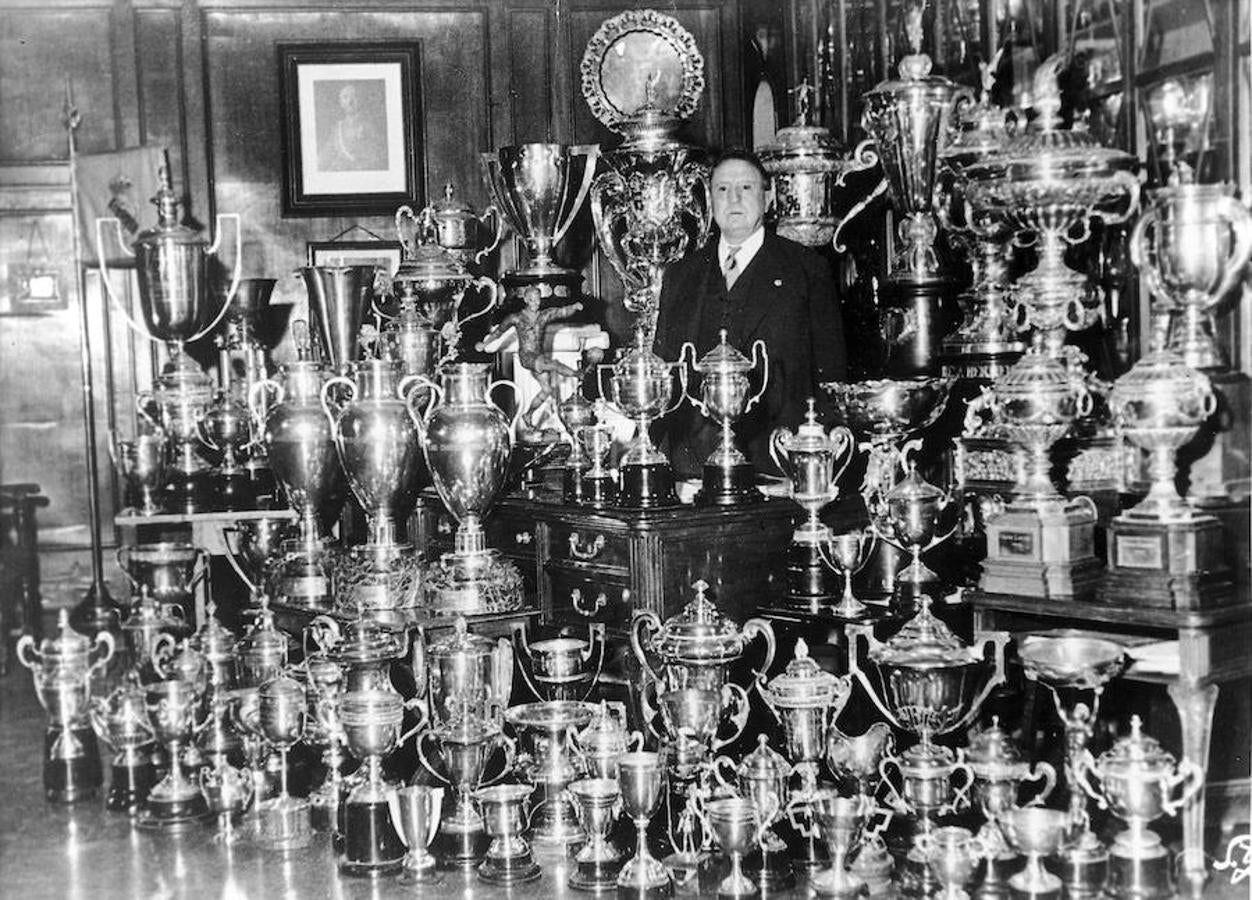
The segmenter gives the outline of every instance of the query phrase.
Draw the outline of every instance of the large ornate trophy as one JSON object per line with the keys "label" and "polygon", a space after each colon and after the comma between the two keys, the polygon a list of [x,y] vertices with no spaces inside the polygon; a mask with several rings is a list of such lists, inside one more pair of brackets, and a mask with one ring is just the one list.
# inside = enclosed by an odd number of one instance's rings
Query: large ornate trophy
{"label": "large ornate trophy", "polygon": [[[753,342],[751,360],[727,342],[727,329],[720,329],[720,342],[697,361],[696,348],[689,342],[683,344],[679,362],[685,361],[690,350],[690,366],[700,377],[699,398],[684,392],[687,399],[704,415],[720,425],[721,442],[704,463],[703,486],[696,501],[718,505],[728,505],[762,498],[755,485],[754,469],[734,443],[733,423],[752,409],[763,396],[769,381],[769,357],[763,340]],[[751,394],[749,373],[760,370],[759,388]]]}
{"label": "large ornate trophy", "polygon": [[416,425],[431,478],[443,504],[458,521],[453,550],[426,568],[424,589],[427,603],[439,613],[501,612],[517,608],[522,602],[522,581],[516,568],[487,547],[481,522],[504,486],[517,418],[511,421],[488,397],[496,386],[516,387],[509,381],[489,382],[489,368],[483,364],[458,363],[440,370],[441,385],[429,385],[431,399],[424,414],[419,414],[415,405],[420,389],[409,393],[410,414]]}
{"label": "large ornate trophy", "polygon": [[[974,718],[992,689],[1004,682],[1004,652],[1010,636],[1002,632],[990,633],[979,646],[967,646],[931,612],[931,597],[922,594],[920,611],[888,642],[877,641],[870,626],[849,626],[849,671],[892,725],[917,735],[920,741],[896,759],[884,761],[880,767],[885,775],[889,764],[898,770],[903,790],[891,786],[891,803],[894,809],[917,819],[915,839],[907,857],[901,887],[926,892],[934,877],[926,860],[926,845],[934,828],[934,817],[959,810],[966,804],[973,778],[963,756],[934,743],[936,737],[966,727]],[[867,638],[869,671],[860,663],[857,637]],[[953,792],[951,780],[959,771],[966,780],[960,789]],[[991,664],[984,658],[988,645],[994,653]]]}
{"label": "large ornate trophy", "polygon": [[931,75],[932,60],[922,51],[922,5],[911,4],[905,12],[907,33],[913,52],[899,61],[899,79],[884,81],[865,94],[862,126],[873,139],[888,182],[891,199],[902,216],[897,229],[899,246],[889,263],[889,281],[912,286],[934,285],[951,279],[941,264],[935,242],[939,230],[932,211],[938,152],[951,133],[954,108],[959,98],[969,92],[943,76]]}
{"label": "large ornate trophy", "polygon": [[695,110],[704,87],[703,60],[690,33],[673,18],[651,9],[626,11],[604,22],[588,43],[581,63],[582,89],[591,111],[605,126],[626,138],[618,149],[602,154],[600,171],[591,188],[592,211],[601,248],[625,286],[625,308],[636,316],[642,347],[653,343],[662,273],[666,265],[682,257],[692,245],[702,245],[710,227],[708,169],[701,152],[674,139],[674,132]]}

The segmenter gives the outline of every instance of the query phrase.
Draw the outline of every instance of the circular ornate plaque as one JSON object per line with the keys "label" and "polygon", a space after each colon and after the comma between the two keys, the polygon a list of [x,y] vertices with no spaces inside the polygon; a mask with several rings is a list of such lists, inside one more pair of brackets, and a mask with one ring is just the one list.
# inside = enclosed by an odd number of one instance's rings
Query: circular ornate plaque
{"label": "circular ornate plaque", "polygon": [[616,131],[619,124],[632,118],[647,104],[684,120],[696,110],[704,85],[704,62],[691,34],[673,18],[652,9],[626,11],[605,21],[589,41],[581,63],[582,90],[592,112],[604,125]]}

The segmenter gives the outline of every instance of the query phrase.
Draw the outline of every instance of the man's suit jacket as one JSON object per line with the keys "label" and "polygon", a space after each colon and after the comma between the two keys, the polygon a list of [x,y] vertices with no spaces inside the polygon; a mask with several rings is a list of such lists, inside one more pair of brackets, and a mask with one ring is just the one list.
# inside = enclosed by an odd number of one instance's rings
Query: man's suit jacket
{"label": "man's suit jacket", "polygon": [[[769,380],[763,400],[735,426],[740,445],[759,470],[776,471],[768,455],[769,434],[778,426],[796,426],[803,418],[809,396],[820,397],[819,382],[843,379],[847,367],[840,302],[828,262],[816,253],[792,241],[767,232],[762,246],[727,292],[717,255],[718,240],[712,236],[705,246],[671,265],[664,274],[654,349],[667,361],[676,361],[685,340],[695,344],[698,359],[718,342],[717,324],[726,324],[729,343],[748,356],[755,339],[764,340],[769,357]],[[688,403],[660,422],[656,434],[681,476],[699,474],[704,459],[716,445],[717,430]]]}

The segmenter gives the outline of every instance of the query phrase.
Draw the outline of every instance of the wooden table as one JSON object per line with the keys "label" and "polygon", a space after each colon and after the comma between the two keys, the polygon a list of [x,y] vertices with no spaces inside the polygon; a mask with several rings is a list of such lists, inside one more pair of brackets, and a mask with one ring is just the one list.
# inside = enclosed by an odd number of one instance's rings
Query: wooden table
{"label": "wooden table", "polygon": [[[1252,676],[1252,604],[1245,603],[1212,610],[1186,611],[1016,597],[967,591],[974,610],[976,630],[1006,630],[1018,634],[1072,626],[1133,642],[1142,642],[1143,637],[1178,641],[1179,661],[1177,676],[1129,667],[1122,677],[1165,686],[1179,717],[1183,756],[1208,767],[1214,712],[1220,685]],[[1202,894],[1206,876],[1203,839],[1207,785],[1182,810],[1184,850],[1180,875],[1180,890],[1197,899]]]}

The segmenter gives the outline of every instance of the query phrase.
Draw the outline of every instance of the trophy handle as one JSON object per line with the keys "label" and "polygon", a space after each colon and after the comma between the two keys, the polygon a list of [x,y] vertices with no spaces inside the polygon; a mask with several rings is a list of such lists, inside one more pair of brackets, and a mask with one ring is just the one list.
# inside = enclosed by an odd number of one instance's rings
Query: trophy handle
{"label": "trophy handle", "polygon": [[1139,197],[1141,190],[1141,185],[1137,178],[1129,172],[1124,170],[1113,173],[1113,181],[1127,187],[1127,201],[1124,209],[1117,211],[1094,211],[1092,218],[1099,218],[1105,225],[1115,225],[1124,223],[1139,209]]}
{"label": "trophy handle", "polygon": [[[994,391],[987,385],[983,385],[978,395],[970,400],[967,404],[962,426],[962,436],[975,436],[987,426],[988,422],[981,417],[985,411],[989,418],[994,418],[996,412]],[[1024,304],[1019,309],[1025,308]]]}
{"label": "trophy handle", "polygon": [[[840,187],[844,186],[848,175],[869,170],[878,165],[880,161],[873,138],[866,138],[855,147],[847,161],[848,165],[840,169],[835,178],[835,185]],[[886,184],[885,179],[879,183]]]}
{"label": "trophy handle", "polygon": [[880,779],[880,784],[886,787],[887,795],[885,801],[893,811],[907,814],[910,810],[909,804],[897,789],[888,774],[889,767],[894,765],[899,772],[899,761],[894,757],[885,757],[879,761],[878,768]]}
{"label": "trophy handle", "polygon": [[[1180,762],[1176,773],[1165,780],[1163,811],[1171,817],[1187,805],[1204,784],[1205,776],[1204,768],[1187,757]],[[1182,790],[1176,798],[1172,797],[1173,792],[1181,786]]]}
{"label": "trophy handle", "polygon": [[629,637],[631,647],[636,657],[644,668],[659,685],[665,683],[664,675],[648,658],[644,648],[645,633],[650,635],[660,631],[662,626],[659,616],[653,610],[644,610],[635,613],[631,623]]}
{"label": "trophy handle", "polygon": [[765,656],[759,670],[754,670],[755,680],[759,690],[764,683],[766,675],[773,663],[776,653],[776,636],[771,624],[765,619],[754,617],[744,622],[740,633],[746,643],[758,634],[764,639],[766,646]]}
{"label": "trophy handle", "polygon": [[[739,796],[739,790],[735,782],[737,775],[736,767],[734,761],[727,756],[718,754],[713,760],[711,766],[711,772],[714,779],[721,786],[735,795]],[[724,769],[728,769],[732,779],[727,780]]]}
{"label": "trophy handle", "polygon": [[[677,369],[680,386],[680,390],[675,400],[661,413],[661,417],[668,415],[678,408],[688,395],[688,390],[689,384],[687,367],[682,364],[681,360],[673,364]],[[703,407],[701,404],[701,411],[703,414]]]}
{"label": "trophy handle", "polygon": [[176,640],[168,633],[164,632],[157,635],[153,642],[150,650],[149,657],[154,669],[162,679],[168,680],[169,676],[166,670],[166,666],[174,654],[176,646]]}
{"label": "trophy handle", "polygon": [[387,793],[386,801],[392,824],[405,848],[414,849],[417,836],[407,834],[404,827],[399,798],[399,791],[392,790]]}
{"label": "trophy handle", "polygon": [[[406,204],[399,207],[396,211],[393,218],[397,239],[401,245],[403,254],[407,257],[412,256],[414,249],[414,238],[421,226],[419,221],[411,206]],[[406,229],[402,223],[411,220],[414,224],[412,229]]]}
{"label": "trophy handle", "polygon": [[[578,212],[585,201],[589,192],[595,175],[599,153],[599,146],[595,144],[577,145],[570,148],[571,155],[582,155],[586,156],[582,180],[579,185],[573,201],[566,211],[565,219],[558,226],[553,235],[552,242],[553,248],[561,241],[577,217]],[[568,193],[568,180],[565,188]],[[565,208],[563,202],[559,208]]]}
{"label": "trophy handle", "polygon": [[752,366],[753,370],[760,364],[762,371],[762,376],[760,388],[754,396],[750,398],[745,406],[743,413],[749,412],[762,398],[768,385],[769,377],[769,358],[767,349],[763,340],[757,339],[752,346]]}
{"label": "trophy handle", "polygon": [[516,741],[501,732],[497,732],[490,739],[493,749],[497,747],[503,751],[505,759],[502,769],[492,779],[480,780],[478,787],[486,787],[500,782],[512,772],[517,756]]}
{"label": "trophy handle", "polygon": [[328,379],[323,383],[320,393],[321,405],[331,427],[333,435],[337,429],[337,416],[332,406],[331,393],[333,386],[341,385],[348,391],[348,397],[344,404],[352,401],[356,393],[356,384],[349,378],[342,375],[336,375]]}
{"label": "trophy handle", "polygon": [[258,587],[246,573],[238,560],[237,552],[232,545],[231,536],[238,533],[238,528],[234,525],[227,525],[222,527],[221,532],[228,562],[235,573],[248,588],[251,594],[258,593]]}
{"label": "trophy handle", "polygon": [[[472,281],[465,289],[475,286],[488,291],[488,299],[482,308],[463,318],[459,318],[456,323],[458,331],[463,326],[495,309],[499,304],[500,287],[493,279],[486,276],[480,276]],[[458,297],[456,304],[458,312],[461,303],[464,299],[466,291],[463,290]]]}
{"label": "trophy handle", "polygon": [[273,403],[276,407],[285,400],[285,388],[278,382],[270,377],[254,383],[248,390],[247,399],[248,407],[255,420],[263,426],[267,414],[264,394],[268,391],[272,392],[274,396]]}
{"label": "trophy handle", "polygon": [[807,839],[814,839],[819,836],[820,830],[811,813],[811,805],[808,797],[794,792],[789,799],[784,809],[784,815],[792,829],[799,835]]}
{"label": "trophy handle", "polygon": [[517,439],[517,428],[525,411],[524,406],[520,401],[521,397],[520,389],[514,381],[507,379],[499,379],[488,384],[487,393],[488,399],[497,387],[506,386],[512,389],[517,408],[509,423],[510,437],[514,443]]}
{"label": "trophy handle", "polygon": [[[888,181],[883,177],[869,194],[852,206],[837,224],[831,240],[833,250],[838,253],[843,253],[847,251],[846,245],[840,241],[840,235],[844,227],[864,210],[869,207],[872,202],[885,193],[888,187]],[[875,162],[878,157],[875,153]],[[868,142],[862,142],[862,146]]]}
{"label": "trophy handle", "polygon": [[303,640],[305,656],[308,657],[308,642],[310,638],[318,652],[327,652],[339,642],[341,635],[341,630],[338,622],[326,614],[319,614],[310,620],[303,633]]}
{"label": "trophy handle", "polygon": [[645,679],[639,690],[639,697],[642,720],[649,733],[659,742],[663,742],[667,739],[665,734],[658,730],[654,723],[657,717],[657,708],[649,698],[650,692],[654,691],[659,694],[659,681]]}
{"label": "trophy handle", "polygon": [[789,480],[793,477],[794,470],[791,465],[791,460],[787,444],[795,438],[790,429],[783,427],[778,427],[771,434],[769,444],[769,451],[771,458],[779,469]]}
{"label": "trophy handle", "polygon": [[135,590],[140,590],[140,584],[132,575],[129,568],[129,563],[132,546],[123,544],[117,547],[115,551],[115,557],[119,567],[130,583]]}
{"label": "trophy handle", "polygon": [[493,677],[492,700],[496,705],[500,716],[509,705],[511,694],[514,666],[513,645],[507,638],[500,637],[492,651]]}
{"label": "trophy handle", "polygon": [[[874,705],[886,718],[891,725],[900,730],[905,730],[893,714],[881,700],[865,672],[860,665],[857,650],[857,637],[865,637],[870,649],[879,644],[874,635],[872,626],[863,624],[849,624],[846,629],[848,637],[848,675],[856,679],[867,693]],[[880,763],[880,775],[884,771]]]}
{"label": "trophy handle", "polygon": [[613,366],[606,364],[598,364],[596,367],[596,386],[600,401],[608,403],[609,394],[604,389],[603,374],[606,369],[612,371]]}
{"label": "trophy handle", "polygon": [[992,632],[984,640],[982,646],[985,650],[987,643],[992,643],[994,656],[994,670],[978,695],[974,698],[965,714],[947,732],[966,729],[977,715],[986,699],[993,690],[1005,681],[1005,649],[1011,637],[1007,632]]}
{"label": "trophy handle", "polygon": [[117,238],[117,244],[127,256],[133,258],[134,254],[123,238],[120,220],[113,217],[95,219],[96,251],[100,269],[100,276],[104,291],[111,303],[135,333],[149,340],[154,340],[147,330],[136,321],[114,292],[110,281],[107,257],[104,251],[104,226],[110,223],[113,225]]}
{"label": "trophy handle", "polygon": [[1219,201],[1218,209],[1225,215],[1235,236],[1235,243],[1226,262],[1226,271],[1221,281],[1211,294],[1212,304],[1216,304],[1222,298],[1243,278],[1245,266],[1252,255],[1252,216],[1241,202],[1229,196],[1222,196]]}
{"label": "trophy handle", "polygon": [[533,677],[532,669],[533,665],[533,658],[530,650],[527,632],[527,622],[520,622],[513,632],[514,654],[519,660],[518,668],[527,687],[535,698],[541,702],[547,699],[540,691]]}
{"label": "trophy handle", "polygon": [[712,749],[716,750],[734,743],[743,733],[747,725],[750,709],[749,699],[746,690],[737,684],[727,683],[722,686],[722,700],[723,708],[730,706],[733,697],[735,711],[731,714],[730,719],[732,730],[730,735],[723,739],[715,736]]}
{"label": "trophy handle", "polygon": [[111,632],[103,630],[97,633],[95,644],[92,650],[93,654],[99,652],[99,658],[90,664],[88,671],[89,681],[96,673],[107,665],[114,655],[116,648],[115,638]]}
{"label": "trophy handle", "polygon": [[837,425],[832,427],[828,433],[828,439],[846,449],[841,451],[837,445],[836,450],[836,456],[842,455],[843,462],[832,476],[830,483],[833,488],[842,478],[855,455],[856,442],[853,434],[847,426]]}
{"label": "trophy handle", "polygon": [[605,631],[605,625],[601,623],[588,623],[589,639],[588,656],[584,661],[594,652],[596,656],[596,661],[593,673],[587,684],[587,688],[581,699],[585,703],[595,689],[601,676],[607,648],[607,641]]}
{"label": "trophy handle", "polygon": [[1043,805],[1046,801],[1056,786],[1057,775],[1054,767],[1045,761],[1033,763],[1031,773],[1022,780],[1032,782],[1043,781],[1043,788],[1025,805]]}
{"label": "trophy handle", "polygon": [[442,814],[442,806],[444,791],[443,787],[430,787],[430,808],[429,823],[424,843],[429,846],[437,833]]}
{"label": "trophy handle", "polygon": [[154,405],[154,399],[151,391],[145,390],[138,392],[135,397],[135,412],[158,433],[163,431],[161,424],[156,420],[148,410],[148,407]]}
{"label": "trophy handle", "polygon": [[[975,781],[972,769],[962,756],[954,765],[949,777],[958,773],[964,776],[960,787],[954,789],[952,797],[948,807],[948,812],[955,813],[968,807],[970,802],[970,793]],[[957,752],[963,754],[962,750]]]}
{"label": "trophy handle", "polygon": [[240,214],[234,213],[220,213],[215,217],[216,231],[215,239],[205,253],[209,256],[216,256],[222,240],[223,224],[227,221],[234,221],[235,249],[232,277],[223,302],[217,314],[209,325],[188,339],[187,343],[192,343],[213,332],[225,317],[232,301],[237,292],[240,280],[242,263],[242,227]]}
{"label": "trophy handle", "polygon": [[[685,373],[687,364],[694,370],[697,359],[696,352],[693,342],[687,341],[682,344],[676,365],[681,367]],[[708,417],[707,406],[702,400],[688,393],[689,379],[683,382],[681,397],[687,399],[703,416]],[[690,362],[687,361],[690,355]]]}
{"label": "trophy handle", "polygon": [[505,218],[493,203],[488,205],[482,214],[477,220],[483,227],[491,227],[494,232],[493,238],[490,244],[473,255],[474,264],[479,264],[499,246],[507,231]]}
{"label": "trophy handle", "polygon": [[773,693],[767,684],[758,688],[758,693],[778,724],[781,725],[783,722],[782,716]]}
{"label": "trophy handle", "polygon": [[435,736],[433,729],[429,727],[418,733],[415,747],[419,762],[431,776],[453,788],[454,786],[449,777],[439,772],[432,764],[425,750],[427,738],[434,740]]}

